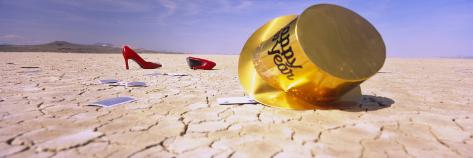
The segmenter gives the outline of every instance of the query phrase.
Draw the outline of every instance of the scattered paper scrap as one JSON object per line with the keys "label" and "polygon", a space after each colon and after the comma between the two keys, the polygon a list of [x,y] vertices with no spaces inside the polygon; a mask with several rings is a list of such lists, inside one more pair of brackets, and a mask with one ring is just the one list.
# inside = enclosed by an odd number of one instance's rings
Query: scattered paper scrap
{"label": "scattered paper scrap", "polygon": [[111,86],[126,86],[126,82],[118,82],[109,84],[107,85]]}
{"label": "scattered paper scrap", "polygon": [[225,98],[217,98],[217,100],[218,104],[222,105],[226,105],[243,104],[257,104],[258,102],[253,99],[249,97],[227,97]]}
{"label": "scattered paper scrap", "polygon": [[31,66],[24,66],[19,68],[27,68],[25,69],[34,68],[39,68],[41,67]]}
{"label": "scattered paper scrap", "polygon": [[147,87],[146,83],[144,82],[118,82],[109,84],[107,85],[111,86],[118,86],[133,87]]}
{"label": "scattered paper scrap", "polygon": [[127,103],[135,101],[135,99],[130,97],[115,97],[117,98],[112,98],[99,101],[90,104],[88,105],[94,106],[107,107],[111,107]]}
{"label": "scattered paper scrap", "polygon": [[169,76],[188,76],[188,74],[182,73],[162,73],[157,72],[153,73],[144,75],[147,76],[156,76],[160,75]]}
{"label": "scattered paper scrap", "polygon": [[188,76],[188,74],[182,73],[166,73],[167,75],[172,76]]}
{"label": "scattered paper scrap", "polygon": [[103,84],[108,84],[117,83],[120,81],[113,79],[107,79],[103,80],[99,80],[100,83]]}
{"label": "scattered paper scrap", "polygon": [[42,71],[40,70],[26,70],[24,71],[18,71],[17,73],[25,74],[38,73]]}
{"label": "scattered paper scrap", "polygon": [[145,82],[128,82],[127,84],[126,82],[126,87],[146,87],[147,86]]}

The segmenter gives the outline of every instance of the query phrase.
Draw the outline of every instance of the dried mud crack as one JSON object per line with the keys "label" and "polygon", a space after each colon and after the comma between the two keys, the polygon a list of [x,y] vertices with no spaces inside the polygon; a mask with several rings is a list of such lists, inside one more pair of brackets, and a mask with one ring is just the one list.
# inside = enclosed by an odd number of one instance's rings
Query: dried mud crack
{"label": "dried mud crack", "polygon": [[[122,58],[119,54],[0,53],[0,63],[16,63],[3,65],[0,69],[1,80],[0,95],[0,157],[276,157],[471,157],[473,153],[473,108],[471,104],[473,81],[470,70],[473,70],[473,60],[465,59],[404,59],[388,58],[382,70],[374,76],[362,84],[364,98],[359,106],[299,111],[268,107],[260,104],[252,105],[218,105],[215,99],[223,97],[237,97],[246,95],[240,85],[237,75],[238,56],[226,55],[201,55],[218,62],[218,69],[210,71],[197,71],[189,69],[185,61],[186,55],[156,54],[144,54],[146,58],[159,60],[163,67],[155,70],[146,70],[132,64],[129,71],[123,71]],[[118,96],[133,96],[137,101],[110,108],[86,106],[90,102]],[[97,83],[102,79],[117,79],[121,81],[144,81],[149,87],[114,87]],[[156,72],[189,74],[183,77],[167,76],[145,76]],[[20,66],[40,66],[41,71],[23,71]]]}

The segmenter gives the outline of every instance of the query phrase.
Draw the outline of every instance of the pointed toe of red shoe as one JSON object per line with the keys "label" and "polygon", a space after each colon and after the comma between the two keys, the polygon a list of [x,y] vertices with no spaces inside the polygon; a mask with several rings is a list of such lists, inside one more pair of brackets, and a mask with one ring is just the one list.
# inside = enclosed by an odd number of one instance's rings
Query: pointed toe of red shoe
{"label": "pointed toe of red shoe", "polygon": [[162,65],[158,63],[150,62],[147,63],[148,66],[142,68],[147,69],[154,69],[162,67]]}

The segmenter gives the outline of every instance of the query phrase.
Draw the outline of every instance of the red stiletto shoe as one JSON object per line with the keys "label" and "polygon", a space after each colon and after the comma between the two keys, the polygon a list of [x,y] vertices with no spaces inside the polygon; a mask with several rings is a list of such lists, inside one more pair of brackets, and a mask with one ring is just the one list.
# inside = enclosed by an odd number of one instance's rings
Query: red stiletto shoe
{"label": "red stiletto shoe", "polygon": [[128,59],[131,59],[135,61],[141,68],[146,69],[153,69],[157,68],[162,67],[162,65],[158,63],[155,63],[146,61],[142,58],[134,51],[129,47],[126,45],[124,45],[122,51],[123,56],[125,60],[125,64],[127,71],[129,68],[128,63]]}
{"label": "red stiletto shoe", "polygon": [[217,65],[216,64],[216,63],[212,61],[204,59],[193,57],[187,57],[187,62],[190,68],[195,70],[196,69],[210,70]]}

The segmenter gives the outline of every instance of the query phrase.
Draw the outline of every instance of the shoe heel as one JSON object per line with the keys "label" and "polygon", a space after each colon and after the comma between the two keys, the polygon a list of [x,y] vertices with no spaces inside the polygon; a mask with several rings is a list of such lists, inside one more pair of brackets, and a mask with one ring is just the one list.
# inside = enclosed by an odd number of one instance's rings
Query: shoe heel
{"label": "shoe heel", "polygon": [[125,59],[125,62],[126,70],[130,69],[129,68],[128,63],[128,59]]}

